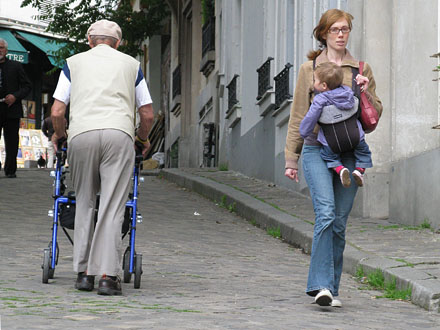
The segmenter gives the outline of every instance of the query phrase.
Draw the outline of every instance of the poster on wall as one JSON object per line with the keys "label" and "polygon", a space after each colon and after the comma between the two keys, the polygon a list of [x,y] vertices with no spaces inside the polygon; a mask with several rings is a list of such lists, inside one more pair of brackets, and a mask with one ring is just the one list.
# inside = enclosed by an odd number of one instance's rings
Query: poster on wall
{"label": "poster on wall", "polygon": [[[33,161],[37,161],[41,156],[43,159],[47,159],[47,154],[46,149],[47,143],[47,139],[40,130],[19,129],[19,147],[17,155],[17,168],[24,168],[26,160]],[[5,160],[5,146],[3,134],[0,137],[0,160],[3,164]],[[35,164],[30,166],[36,166]]]}
{"label": "poster on wall", "polygon": [[25,147],[29,147],[31,146],[30,135],[29,130],[25,129],[21,129],[19,130],[19,134],[20,140],[19,138],[20,146]]}
{"label": "poster on wall", "polygon": [[28,122],[27,118],[21,118],[20,121],[20,128],[25,129],[27,129],[28,123]]}
{"label": "poster on wall", "polygon": [[28,101],[27,104],[27,118],[34,119],[35,119],[36,108],[36,104],[35,101]]}
{"label": "poster on wall", "polygon": [[44,148],[34,148],[36,147],[33,148],[34,152],[35,160],[37,160],[41,157],[46,160],[47,156],[46,158],[46,149]]}
{"label": "poster on wall", "polygon": [[33,148],[29,147],[24,147],[20,148],[22,149],[23,160],[36,160]]}
{"label": "poster on wall", "polygon": [[27,128],[30,129],[34,129],[36,128],[35,123],[35,119],[28,119],[28,123]]}
{"label": "poster on wall", "polygon": [[28,100],[22,100],[21,103],[22,103],[23,115],[24,118],[27,118],[28,108]]}
{"label": "poster on wall", "polygon": [[42,144],[41,131],[39,130],[29,130],[30,137],[31,143],[33,147],[37,147],[41,148],[43,146]]}

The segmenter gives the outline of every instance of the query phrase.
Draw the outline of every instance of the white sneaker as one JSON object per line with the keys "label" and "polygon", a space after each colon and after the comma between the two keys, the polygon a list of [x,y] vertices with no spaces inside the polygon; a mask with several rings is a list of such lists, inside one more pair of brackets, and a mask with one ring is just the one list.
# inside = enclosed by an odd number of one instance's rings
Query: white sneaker
{"label": "white sneaker", "polygon": [[354,180],[359,187],[361,187],[363,186],[364,182],[363,174],[359,171],[358,170],[354,170],[352,173]]}
{"label": "white sneaker", "polygon": [[340,172],[340,178],[342,185],[346,188],[348,188],[350,186],[351,182],[349,171],[347,168],[343,168]]}
{"label": "white sneaker", "polygon": [[342,304],[340,300],[335,299],[334,298],[330,304],[331,307],[336,307],[341,308],[342,306]]}
{"label": "white sneaker", "polygon": [[328,289],[323,289],[316,295],[315,300],[315,301],[318,305],[323,306],[331,306],[333,299],[333,297],[331,293]]}

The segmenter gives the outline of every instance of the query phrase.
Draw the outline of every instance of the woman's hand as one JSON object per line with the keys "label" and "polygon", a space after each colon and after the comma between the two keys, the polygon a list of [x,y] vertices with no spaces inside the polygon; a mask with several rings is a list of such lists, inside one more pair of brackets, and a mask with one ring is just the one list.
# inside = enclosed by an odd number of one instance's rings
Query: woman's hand
{"label": "woman's hand", "polygon": [[285,171],[285,176],[294,181],[299,182],[298,174],[298,170],[297,169],[287,168]]}
{"label": "woman's hand", "polygon": [[368,90],[369,83],[369,79],[366,77],[359,74],[358,74],[355,79],[358,86],[359,84],[361,92],[364,92]]}

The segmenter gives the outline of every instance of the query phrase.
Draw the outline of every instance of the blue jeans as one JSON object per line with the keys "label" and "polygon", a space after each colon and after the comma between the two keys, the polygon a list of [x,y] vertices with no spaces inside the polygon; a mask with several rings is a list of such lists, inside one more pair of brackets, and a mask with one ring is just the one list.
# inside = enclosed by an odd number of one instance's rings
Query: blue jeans
{"label": "blue jeans", "polygon": [[[355,166],[362,168],[370,168],[374,165],[372,163],[371,152],[367,143],[363,138],[355,148],[353,152],[356,161]],[[341,159],[341,154],[333,152],[333,150],[328,146],[321,146],[321,156],[323,160],[327,162],[327,168],[334,168],[339,166],[344,165]]]}
{"label": "blue jeans", "polygon": [[[335,172],[327,168],[327,164],[322,158],[320,154],[321,147],[304,145],[302,155],[302,166],[312,199],[315,215],[315,222],[311,258],[306,293],[312,296],[316,295],[320,289],[329,289],[334,296],[338,296],[338,292],[343,263],[343,253],[345,246],[345,234],[347,219],[352,207],[357,190],[357,185],[353,183],[349,188],[344,188]],[[352,153],[342,153],[341,158],[345,166],[352,172],[355,166],[355,159]]]}

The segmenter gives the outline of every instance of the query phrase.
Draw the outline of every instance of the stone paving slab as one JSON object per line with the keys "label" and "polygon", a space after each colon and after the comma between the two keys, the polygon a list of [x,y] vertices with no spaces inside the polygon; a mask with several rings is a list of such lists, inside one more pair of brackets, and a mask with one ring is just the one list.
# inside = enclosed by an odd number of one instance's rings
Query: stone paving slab
{"label": "stone paving slab", "polygon": [[[51,204],[51,181],[46,170],[18,171],[18,178],[13,180],[0,177],[0,319],[0,328],[4,330],[17,329],[228,329],[436,329],[440,323],[440,314],[423,310],[408,302],[374,299],[380,292],[366,290],[348,274],[343,274],[341,290],[342,309],[319,307],[304,293],[309,262],[309,257],[300,250],[270,236],[263,230],[210,200],[166,180],[155,177],[146,177],[140,188],[139,207],[144,219],[137,232],[137,251],[143,255],[143,276],[140,290],[134,289],[132,283],[123,285],[123,295],[118,297],[101,297],[94,292],[80,292],[73,288],[75,276],[72,270],[72,247],[61,231],[59,236],[60,258],[53,280],[48,284],[41,284],[42,250],[47,246],[51,233],[51,220],[46,216]],[[309,228],[310,224],[294,219],[294,223],[302,223]],[[427,297],[421,290],[420,297]]]}
{"label": "stone paving slab", "polygon": [[[430,229],[414,228],[399,226],[386,220],[378,219],[350,217],[346,232],[347,246],[344,256],[344,271],[354,275],[360,265],[367,273],[378,269],[382,270],[386,278],[395,277],[398,287],[403,288],[409,285],[413,288],[412,302],[431,311],[439,312],[440,298],[440,234]],[[283,239],[293,245],[301,247],[305,253],[310,253],[311,247],[314,215],[311,200],[300,194],[264,181],[248,177],[237,172],[208,169],[163,169],[161,175],[167,179],[216,201],[221,200],[228,205],[235,205],[237,214],[251,221],[255,221],[264,228],[269,227],[280,227]]]}

